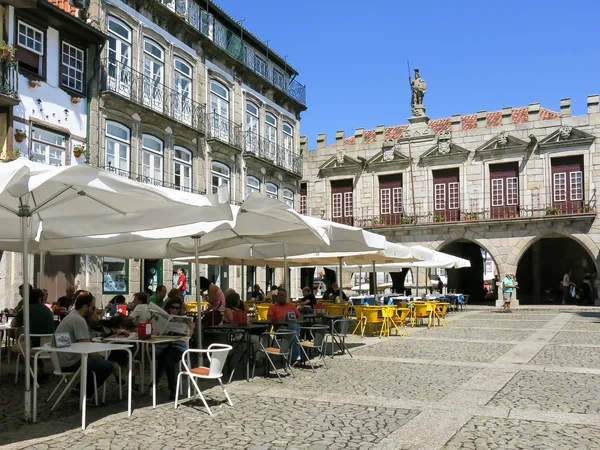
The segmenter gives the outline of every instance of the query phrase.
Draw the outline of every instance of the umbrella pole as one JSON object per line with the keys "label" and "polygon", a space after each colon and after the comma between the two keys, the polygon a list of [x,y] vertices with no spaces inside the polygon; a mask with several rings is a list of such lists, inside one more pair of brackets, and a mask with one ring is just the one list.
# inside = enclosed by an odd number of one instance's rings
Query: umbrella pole
{"label": "umbrella pole", "polygon": [[244,263],[244,260],[241,260],[242,264],[241,265],[241,272],[242,270],[241,277],[241,298],[242,302],[244,302],[247,295],[246,283],[245,276],[245,271],[246,267]]}
{"label": "umbrella pole", "polygon": [[[202,350],[202,337],[201,316],[200,312],[201,294],[200,280],[199,259],[199,237],[194,237],[195,260],[196,288],[196,292],[197,318],[197,338],[198,348]],[[202,361],[202,356],[200,356],[199,361],[200,366]]]}
{"label": "umbrella pole", "polygon": [[25,359],[24,363],[25,383],[25,394],[24,398],[25,404],[25,420],[29,422],[32,418],[31,409],[31,385],[30,368],[31,362],[30,358],[31,354],[29,304],[29,262],[28,239],[28,220],[30,216],[29,206],[20,204],[18,213],[21,223],[21,236],[23,240],[22,266],[23,278],[23,316],[25,340]]}
{"label": "umbrella pole", "polygon": [[289,264],[286,256],[284,256],[284,286],[287,292],[288,298],[291,299],[290,284],[289,275],[288,277],[289,268]]}
{"label": "umbrella pole", "polygon": [[43,289],[44,283],[45,262],[45,251],[40,251],[40,260],[39,273],[38,288]]}
{"label": "umbrella pole", "polygon": [[376,298],[377,292],[377,275],[375,261],[372,261],[372,265],[373,281],[373,293],[375,298]]}
{"label": "umbrella pole", "polygon": [[362,295],[362,266],[359,266],[359,279],[358,283],[359,289],[359,295]]}
{"label": "umbrella pole", "polygon": [[340,314],[343,315],[344,311],[343,289],[342,270],[342,257],[339,257],[339,266],[338,279],[339,293],[338,291],[340,306]]}

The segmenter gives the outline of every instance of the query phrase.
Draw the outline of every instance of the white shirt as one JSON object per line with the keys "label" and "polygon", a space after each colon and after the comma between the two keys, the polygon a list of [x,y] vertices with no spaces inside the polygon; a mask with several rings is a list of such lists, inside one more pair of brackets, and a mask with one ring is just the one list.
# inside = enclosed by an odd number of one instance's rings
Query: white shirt
{"label": "white shirt", "polygon": [[134,324],[136,324],[139,322],[149,322],[152,314],[148,310],[148,304],[138,304],[132,312],[130,317],[131,317]]}
{"label": "white shirt", "polygon": [[570,285],[570,281],[569,274],[565,274],[563,277],[563,283],[562,281],[563,286],[568,286]]}

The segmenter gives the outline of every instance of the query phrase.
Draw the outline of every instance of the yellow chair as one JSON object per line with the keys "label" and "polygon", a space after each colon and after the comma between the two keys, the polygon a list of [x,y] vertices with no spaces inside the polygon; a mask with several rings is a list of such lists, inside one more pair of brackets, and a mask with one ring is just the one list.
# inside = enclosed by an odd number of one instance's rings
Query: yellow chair
{"label": "yellow chair", "polygon": [[[391,327],[396,325],[393,322],[393,318],[395,314],[395,306],[390,306],[382,307],[382,317],[383,323],[380,332],[380,337],[385,334],[389,337],[391,334]],[[399,330],[396,328],[400,336]]]}
{"label": "yellow chair", "polygon": [[448,313],[449,303],[437,303],[434,312],[434,316],[437,320],[439,325],[441,323],[443,327],[448,327],[449,325],[446,319],[447,311]]}
{"label": "yellow chair", "polygon": [[424,318],[428,318],[428,327],[432,326],[432,309],[430,304],[419,302],[415,302],[411,319],[411,326],[415,327],[415,324],[422,324]]}
{"label": "yellow chair", "polygon": [[363,314],[364,306],[354,306],[354,309],[357,321],[356,327],[354,329],[352,333],[353,336],[360,327],[361,336],[364,336],[365,320],[365,318]]}
{"label": "yellow chair", "polygon": [[193,301],[195,302],[191,302],[185,303],[185,308],[187,312],[195,312],[197,309],[197,302]]}
{"label": "yellow chair", "polygon": [[393,317],[391,318],[391,322],[396,330],[398,335],[403,336],[399,329],[398,324],[404,329],[406,335],[410,337],[409,333],[405,326],[407,320],[411,311],[409,308],[395,308]]}
{"label": "yellow chair", "polygon": [[204,301],[200,302],[200,310],[203,311],[207,310],[209,306],[209,303]]}
{"label": "yellow chair", "polygon": [[258,320],[267,320],[268,318],[268,314],[269,306],[263,305],[258,305],[256,306],[257,316]]}
{"label": "yellow chair", "polygon": [[[364,321],[363,334],[364,336],[364,331],[367,326],[370,326],[371,336],[373,333],[373,325],[379,325],[383,328],[385,322],[383,318],[379,317],[379,313],[384,308],[380,306],[366,306],[363,310]],[[380,331],[380,338],[381,336],[381,329]]]}
{"label": "yellow chair", "polygon": [[343,310],[339,304],[325,304],[325,308],[327,316],[328,315],[337,315],[344,314],[347,308],[347,305],[344,305]]}

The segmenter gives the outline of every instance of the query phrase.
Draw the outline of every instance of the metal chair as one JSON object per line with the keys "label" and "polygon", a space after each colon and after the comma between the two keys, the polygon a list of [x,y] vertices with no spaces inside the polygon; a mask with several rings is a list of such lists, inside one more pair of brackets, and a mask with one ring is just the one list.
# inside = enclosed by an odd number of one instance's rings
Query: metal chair
{"label": "metal chair", "polygon": [[[25,359],[25,341],[24,343],[25,335],[23,334],[18,337],[17,343],[19,350],[16,361],[15,381],[14,382],[16,385],[18,382],[19,368],[20,360],[21,358]],[[51,342],[53,334],[30,334],[30,338],[40,338],[40,347]],[[38,359],[46,360],[50,360],[50,355],[41,351],[42,355],[38,356]],[[32,367],[30,367],[30,371],[32,378],[34,374]],[[30,353],[31,358],[35,357],[35,353]],[[39,383],[38,386],[39,389]]]}
{"label": "metal chair", "polygon": [[331,356],[333,359],[334,353],[334,342],[336,343],[342,352],[343,355],[346,350],[353,359],[353,357],[346,345],[345,341],[350,331],[350,327],[354,324],[354,320],[347,318],[335,320],[332,324],[331,333],[327,335],[324,338],[331,337]]}
{"label": "metal chair", "polygon": [[[285,363],[284,368],[287,374],[288,368],[289,368],[291,375],[295,377],[290,361],[293,344],[298,341],[297,335],[295,330],[282,329],[272,332],[266,332],[261,335],[259,343],[260,347],[259,352],[264,353],[266,358],[278,377],[280,382],[283,382],[279,373],[271,357],[276,356],[282,357]],[[263,337],[268,337],[269,344],[266,348],[263,344]],[[256,356],[254,359],[252,371],[252,376],[253,378],[256,364]]]}
{"label": "metal chair", "polygon": [[[216,344],[212,344],[206,350],[192,349],[188,349],[183,353],[181,361],[185,369],[178,374],[174,408],[178,408],[178,401],[182,376],[188,376],[189,380],[193,385],[197,393],[200,397],[209,414],[213,415],[196,381],[196,378],[205,379],[216,379],[220,384],[227,399],[229,405],[233,406],[232,402],[221,379],[223,375],[222,371],[228,355],[232,348],[230,345]],[[189,357],[190,352],[198,354],[207,355],[209,363],[209,367],[204,367],[190,368]]]}
{"label": "metal chair", "polygon": [[316,349],[319,353],[321,359],[325,368],[328,369],[325,360],[325,352],[324,350],[326,341],[325,340],[326,336],[329,335],[329,327],[325,325],[316,325],[308,327],[302,327],[302,330],[308,330],[311,336],[312,341],[301,341],[300,343],[303,352],[314,373],[315,370],[305,350],[306,349]]}

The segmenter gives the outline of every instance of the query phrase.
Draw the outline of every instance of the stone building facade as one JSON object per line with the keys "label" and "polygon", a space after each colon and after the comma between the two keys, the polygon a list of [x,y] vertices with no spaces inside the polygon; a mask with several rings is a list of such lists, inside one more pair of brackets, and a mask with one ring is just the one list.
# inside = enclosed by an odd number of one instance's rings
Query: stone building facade
{"label": "stone building facade", "polygon": [[[537,103],[518,108],[507,107],[501,110],[430,120],[425,116],[406,125],[387,127],[382,125],[373,130],[357,129],[351,138],[338,131],[333,145],[328,145],[325,133],[318,136],[316,150],[308,151],[308,142],[302,141],[305,152],[300,204],[304,213],[367,228],[385,235],[392,241],[411,245],[417,244],[469,258],[474,268],[448,272],[448,288],[471,294],[472,300],[483,299],[482,270],[486,255],[493,259],[500,279],[507,273],[515,273],[520,286],[517,295],[522,303],[535,303],[545,300],[559,301],[560,279],[569,268],[573,271],[573,281],[580,284],[586,274],[598,274],[598,258],[600,250],[600,226],[596,211],[596,188],[600,180],[600,153],[596,151],[596,138],[600,133],[599,95],[590,95],[587,99],[587,115],[572,116],[570,99],[562,99],[557,112],[543,108]],[[421,290],[436,282],[439,272],[422,270],[419,275]],[[600,286],[595,280],[596,293]]]}

